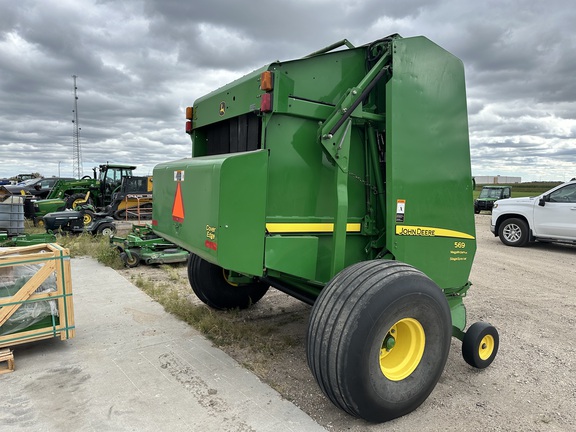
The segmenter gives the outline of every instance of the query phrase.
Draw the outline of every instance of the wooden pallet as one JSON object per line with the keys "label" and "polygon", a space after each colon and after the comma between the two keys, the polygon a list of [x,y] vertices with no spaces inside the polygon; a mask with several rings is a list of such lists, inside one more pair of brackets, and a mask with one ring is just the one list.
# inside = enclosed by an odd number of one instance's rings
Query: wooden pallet
{"label": "wooden pallet", "polygon": [[3,348],[5,349],[0,349],[0,374],[3,374],[15,371],[14,359],[12,351],[7,348]]}
{"label": "wooden pallet", "polygon": [[[16,345],[32,341],[57,337],[68,339],[74,337],[75,333],[69,250],[57,244],[51,243],[21,247],[15,247],[0,249],[0,277],[5,281],[10,279],[11,275],[18,266],[33,265],[39,268],[34,275],[12,296],[0,297],[0,348]],[[51,322],[40,328],[26,329],[10,334],[3,334],[2,327],[16,311],[26,303],[52,300],[56,302],[58,317],[52,317]],[[36,293],[38,289],[51,275],[55,275],[55,291]]]}

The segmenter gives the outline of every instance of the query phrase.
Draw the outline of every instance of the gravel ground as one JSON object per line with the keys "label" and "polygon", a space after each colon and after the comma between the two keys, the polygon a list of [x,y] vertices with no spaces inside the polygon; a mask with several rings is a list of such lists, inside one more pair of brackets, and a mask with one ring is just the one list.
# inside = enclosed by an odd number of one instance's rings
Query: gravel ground
{"label": "gravel ground", "polygon": [[[490,214],[478,214],[476,218],[478,248],[471,276],[473,284],[465,301],[469,324],[479,320],[487,321],[496,326],[500,334],[500,347],[498,355],[491,366],[483,370],[476,370],[465,363],[461,355],[461,343],[454,338],[444,373],[432,394],[416,411],[388,423],[375,425],[353,418],[337,409],[325,398],[312,377],[306,363],[304,343],[310,307],[272,289],[261,301],[248,311],[242,311],[243,319],[252,320],[275,329],[270,338],[280,339],[289,335],[298,342],[264,356],[249,349],[233,346],[222,348],[330,431],[563,431],[576,430],[576,247],[567,245],[538,243],[522,248],[506,247],[489,232]],[[121,271],[129,278],[139,273],[152,278],[161,276],[157,267],[142,267]],[[180,283],[180,288],[190,301],[197,302],[186,283]],[[185,281],[186,268],[181,265],[178,269]]]}

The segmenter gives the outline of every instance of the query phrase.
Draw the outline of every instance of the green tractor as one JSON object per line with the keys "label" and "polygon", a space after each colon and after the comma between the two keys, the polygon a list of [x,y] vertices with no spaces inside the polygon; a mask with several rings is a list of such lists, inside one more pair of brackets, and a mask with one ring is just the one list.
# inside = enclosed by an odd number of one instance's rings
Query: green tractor
{"label": "green tractor", "polygon": [[334,404],[350,414],[374,422],[386,421],[411,412],[426,400],[443,373],[453,336],[462,341],[462,354],[466,363],[481,370],[493,362],[499,347],[498,331],[487,322],[476,322],[466,329],[466,309],[463,301],[471,285],[469,277],[476,249],[466,98],[463,64],[460,60],[424,37],[403,38],[393,35],[356,48],[346,40],[296,60],[273,62],[199,99],[186,112],[186,130],[192,140],[192,157],[158,165],[153,171],[156,195],[152,223],[155,233],[191,252],[188,262],[188,274],[192,289],[205,304],[219,310],[253,307],[272,286],[312,306],[306,342],[308,365],[323,392]]}
{"label": "green tractor", "polygon": [[[46,199],[32,202],[26,209],[25,216],[33,220],[36,225],[43,225],[42,217],[49,213],[70,209],[84,207],[84,223],[89,224],[92,220],[93,214],[97,211],[101,211],[118,219],[123,216],[127,208],[145,204],[151,206],[152,199],[151,188],[151,181],[149,177],[135,177],[131,174],[136,167],[131,165],[115,164],[106,163],[94,168],[93,176],[85,176],[79,180],[60,180],[53,187]],[[124,184],[133,188],[134,184],[143,185],[137,192],[129,189],[133,194],[122,193]]]}

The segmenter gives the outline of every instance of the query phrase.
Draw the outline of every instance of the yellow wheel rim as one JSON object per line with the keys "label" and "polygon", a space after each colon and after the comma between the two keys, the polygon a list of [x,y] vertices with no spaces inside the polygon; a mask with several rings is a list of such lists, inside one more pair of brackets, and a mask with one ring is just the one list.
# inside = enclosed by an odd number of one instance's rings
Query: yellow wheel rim
{"label": "yellow wheel rim", "polygon": [[478,349],[478,354],[481,360],[485,360],[489,359],[493,352],[495,347],[495,343],[494,339],[492,335],[485,335],[480,342]]}
{"label": "yellow wheel rim", "polygon": [[420,322],[412,318],[404,318],[395,323],[388,332],[382,343],[380,351],[379,361],[381,370],[385,377],[392,381],[399,381],[404,379],[410,375],[418,366],[423,356],[425,345],[425,335],[424,330]]}
{"label": "yellow wheel rim", "polygon": [[226,283],[232,286],[238,286],[238,284],[236,283],[231,282],[228,278],[228,274],[226,270],[225,269],[221,269],[223,270],[223,276]]}
{"label": "yellow wheel rim", "polygon": [[83,222],[85,226],[86,225],[90,224],[92,220],[92,216],[88,214],[84,214],[83,218]]}

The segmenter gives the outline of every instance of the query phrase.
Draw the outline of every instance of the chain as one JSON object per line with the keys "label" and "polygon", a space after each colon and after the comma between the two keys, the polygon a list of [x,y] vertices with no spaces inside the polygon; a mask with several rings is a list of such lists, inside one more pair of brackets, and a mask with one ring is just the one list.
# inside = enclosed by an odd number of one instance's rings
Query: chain
{"label": "chain", "polygon": [[369,187],[372,192],[374,195],[378,195],[378,191],[375,185],[373,185],[369,183],[358,175],[354,173],[349,171],[348,174],[348,175],[357,180],[363,184]]}

